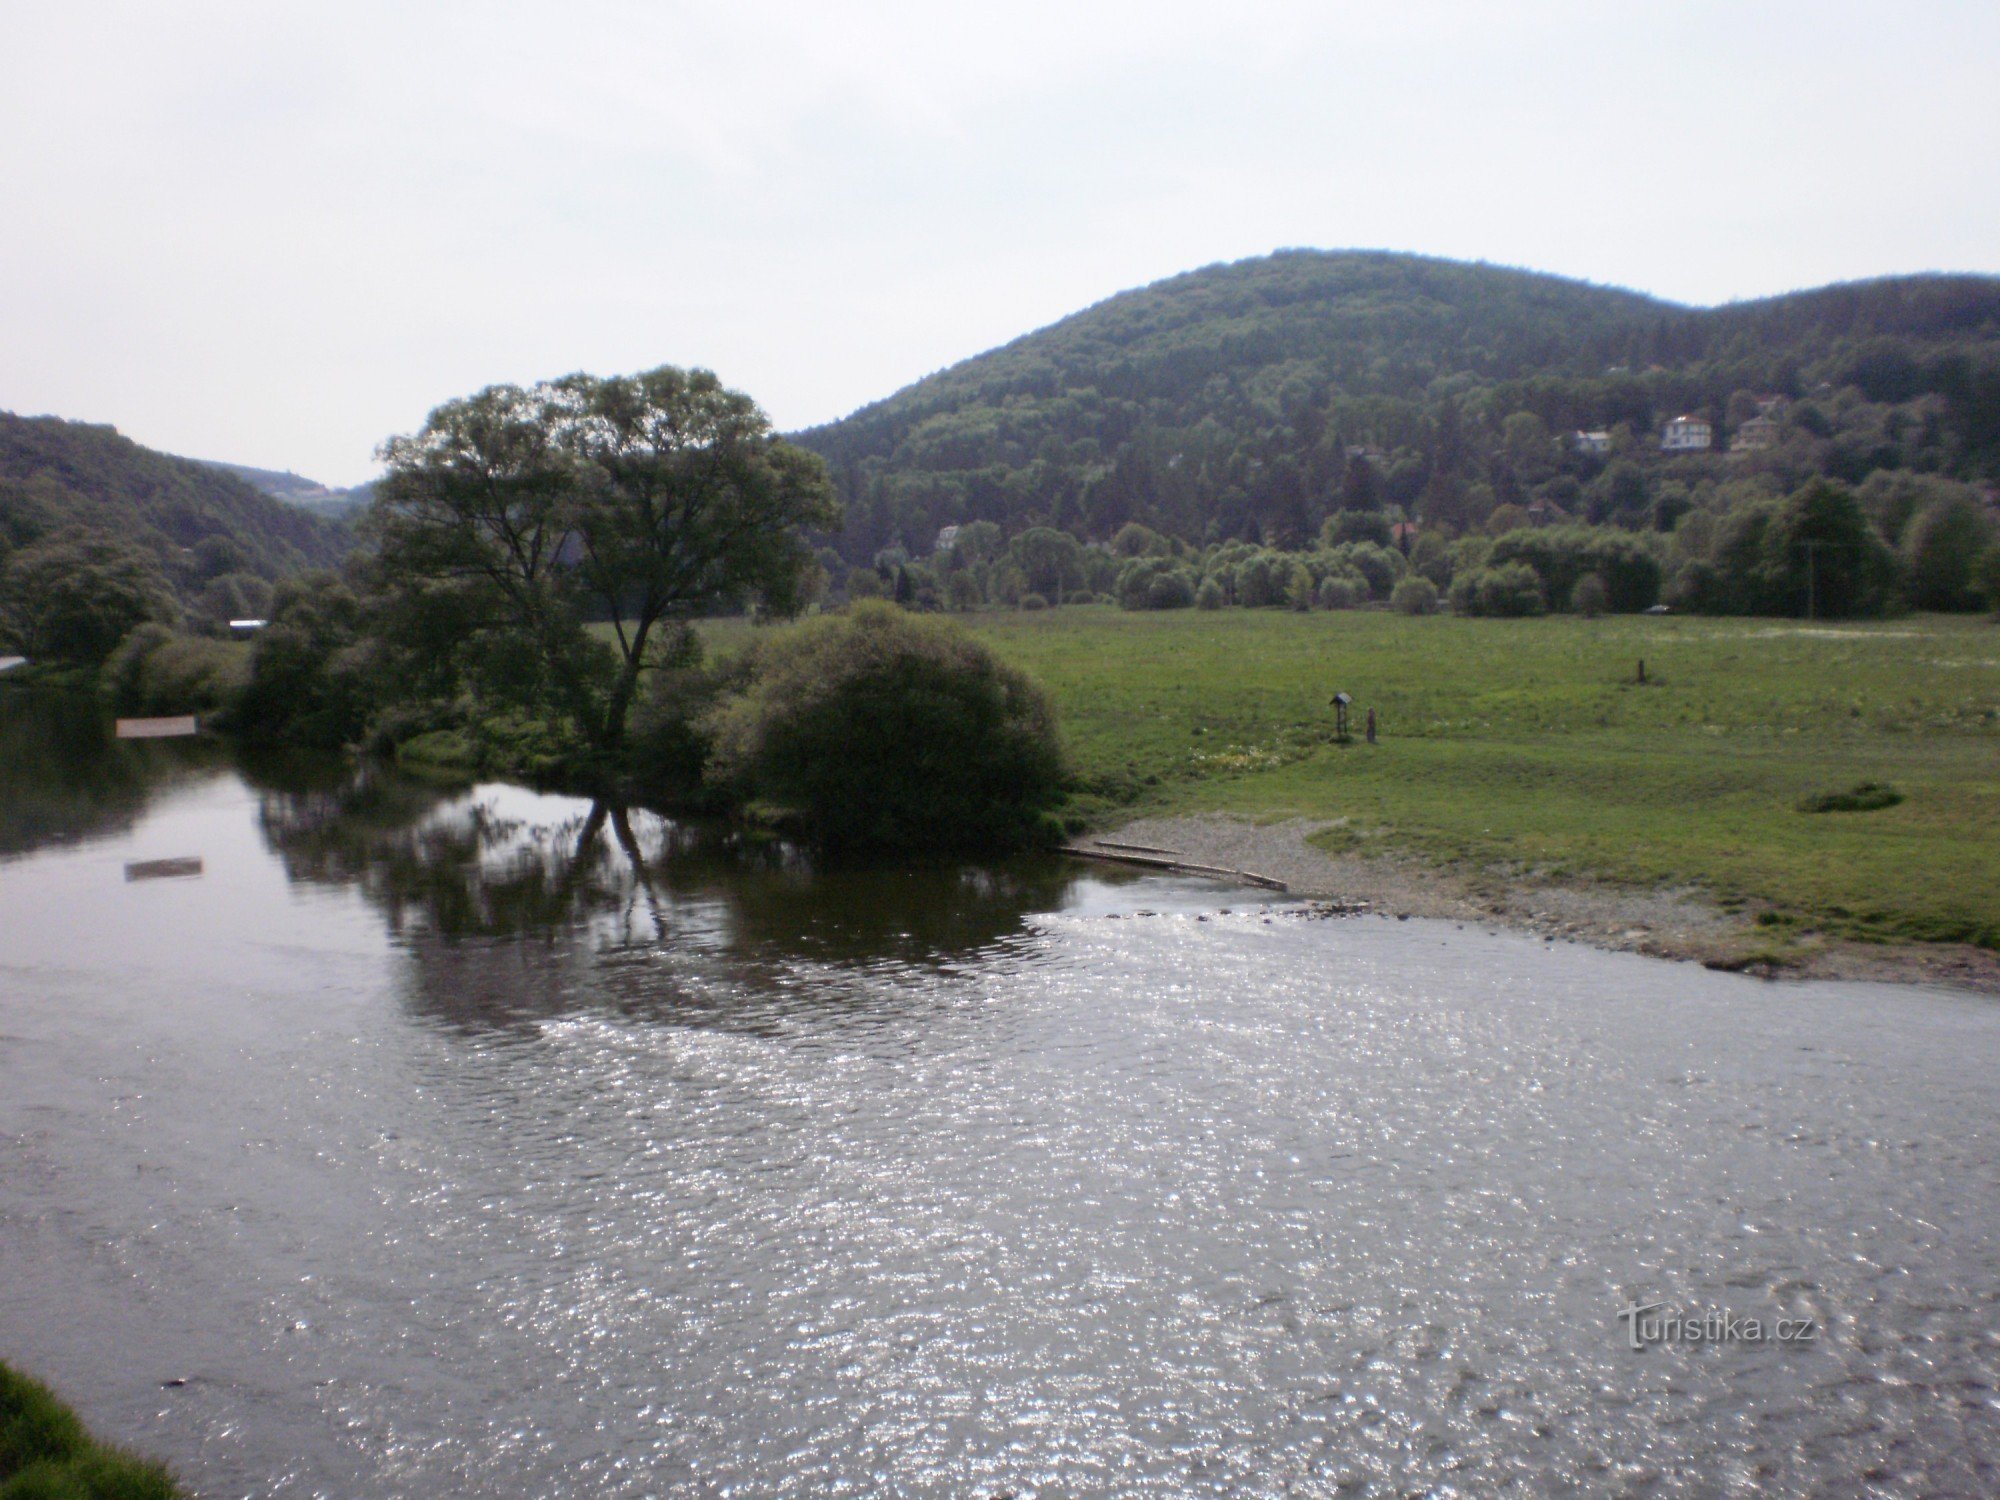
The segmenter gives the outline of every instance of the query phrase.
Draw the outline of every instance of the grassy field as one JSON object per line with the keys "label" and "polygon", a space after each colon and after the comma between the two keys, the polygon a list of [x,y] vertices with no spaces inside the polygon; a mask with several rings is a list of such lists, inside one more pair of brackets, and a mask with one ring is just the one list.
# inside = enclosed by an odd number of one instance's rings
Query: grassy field
{"label": "grassy field", "polygon": [[[968,617],[969,628],[1051,690],[1085,788],[1076,809],[1100,826],[1143,813],[1211,810],[1338,821],[1321,839],[1329,848],[1392,845],[1501,877],[1523,871],[1645,884],[1695,883],[1727,906],[1755,909],[1778,936],[1795,923],[1858,938],[1965,939],[2000,947],[2000,628],[1982,619],[1931,617],[1838,627],[1774,620],[1643,617],[1495,620],[1407,617],[1367,611],[1302,614],[1268,611],[1130,613],[1093,607]],[[1905,800],[1871,812],[1802,813],[1800,799],[1868,781],[1892,783]],[[1354,695],[1355,745],[1334,746],[1329,698],[1337,688]],[[1358,743],[1367,708],[1377,711],[1381,743]],[[726,652],[748,627],[722,624],[713,639]]]}

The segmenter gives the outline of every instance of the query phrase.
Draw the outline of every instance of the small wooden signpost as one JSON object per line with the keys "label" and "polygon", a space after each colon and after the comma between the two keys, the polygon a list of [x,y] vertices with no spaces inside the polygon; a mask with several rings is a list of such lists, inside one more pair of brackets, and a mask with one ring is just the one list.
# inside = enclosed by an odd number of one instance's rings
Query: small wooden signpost
{"label": "small wooden signpost", "polygon": [[1350,741],[1348,718],[1348,710],[1353,700],[1350,694],[1338,690],[1330,701],[1336,712],[1336,742],[1344,744]]}

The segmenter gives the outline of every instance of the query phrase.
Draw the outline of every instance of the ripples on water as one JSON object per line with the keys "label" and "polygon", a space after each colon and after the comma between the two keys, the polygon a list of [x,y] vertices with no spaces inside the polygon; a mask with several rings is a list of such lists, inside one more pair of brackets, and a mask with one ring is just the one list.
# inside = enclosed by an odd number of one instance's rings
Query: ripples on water
{"label": "ripples on water", "polygon": [[[1301,920],[1214,885],[1090,876],[1048,865],[813,878],[783,852],[744,857],[642,816],[592,826],[587,805],[493,788],[468,801],[398,785],[256,791],[229,774],[172,789],[126,827],[0,863],[0,1350],[58,1380],[94,1418],[217,1494],[1248,1495],[1499,1491],[1992,1493],[1996,1487],[1995,1009],[1976,997],[1865,985],[1784,986],[1435,924]],[[1648,1302],[1818,1319],[1816,1346],[1625,1349],[1617,1308]],[[123,884],[123,860],[202,853],[203,879]]]}

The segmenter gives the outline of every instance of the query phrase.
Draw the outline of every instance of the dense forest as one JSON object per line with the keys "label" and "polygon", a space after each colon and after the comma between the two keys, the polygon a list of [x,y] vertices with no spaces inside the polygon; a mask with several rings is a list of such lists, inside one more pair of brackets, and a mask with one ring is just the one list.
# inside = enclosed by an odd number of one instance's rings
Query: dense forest
{"label": "dense forest", "polygon": [[[848,517],[824,559],[837,570],[930,558],[944,527],[991,521],[1009,538],[1036,527],[1103,544],[1134,523],[1186,548],[1244,545],[1301,551],[1344,511],[1376,511],[1445,541],[1553,519],[1666,535],[1699,512],[1708,531],[1749,502],[1775,502],[1822,477],[1858,487],[1882,471],[1907,471],[1920,499],[1965,498],[1981,491],[1922,486],[2000,479],[2000,279],[1971,276],[1898,277],[1701,310],[1548,275],[1386,253],[1290,251],[1186,274],[1114,298],[796,438],[829,459]],[[1662,452],[1663,425],[1683,415],[1709,424],[1707,448]]]}
{"label": "dense forest", "polygon": [[130,552],[186,609],[197,616],[253,613],[269,601],[269,584],[300,569],[337,564],[352,544],[348,529],[279,502],[242,480],[213,466],[150,451],[106,426],[0,413],[0,569],[13,557],[85,538]]}

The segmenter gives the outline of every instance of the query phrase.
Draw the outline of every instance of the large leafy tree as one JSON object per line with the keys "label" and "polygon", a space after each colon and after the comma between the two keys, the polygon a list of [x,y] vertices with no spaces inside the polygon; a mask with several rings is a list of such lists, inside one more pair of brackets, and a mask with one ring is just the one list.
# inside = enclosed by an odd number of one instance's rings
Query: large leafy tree
{"label": "large leafy tree", "polygon": [[0,644],[11,644],[32,658],[89,666],[100,665],[128,632],[144,622],[174,620],[176,613],[170,589],[150,555],[114,537],[70,527],[13,552],[0,572]]}
{"label": "large leafy tree", "polygon": [[[492,692],[559,707],[600,751],[618,745],[659,628],[704,612],[754,603],[778,614],[795,612],[815,564],[803,532],[836,524],[840,514],[821,460],[778,439],[756,404],[706,372],[665,367],[630,377],[571,376],[531,387],[497,386],[437,408],[417,434],[389,439],[381,453],[388,467],[371,520],[382,578],[412,638],[456,639],[458,662]],[[608,651],[584,629],[592,619],[609,620],[616,649]]]}

